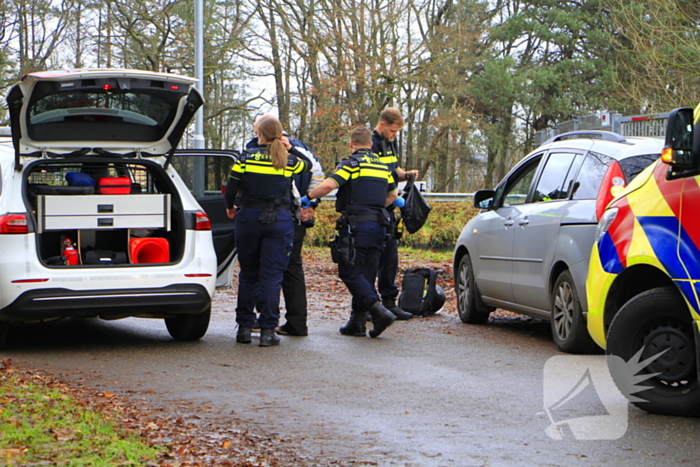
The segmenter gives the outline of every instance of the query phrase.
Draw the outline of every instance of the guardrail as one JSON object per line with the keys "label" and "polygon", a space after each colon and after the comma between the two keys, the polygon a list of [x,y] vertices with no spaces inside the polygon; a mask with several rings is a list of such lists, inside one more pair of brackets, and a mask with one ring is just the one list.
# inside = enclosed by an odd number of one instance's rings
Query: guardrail
{"label": "guardrail", "polygon": [[[423,192],[422,195],[429,203],[434,202],[471,202],[473,197],[474,193],[427,193]],[[323,198],[324,201],[335,201],[336,197],[332,195],[328,195]]]}
{"label": "guardrail", "polygon": [[[427,193],[423,192],[422,195],[428,202],[471,202],[474,193]],[[221,195],[221,191],[206,191],[204,195],[210,196]],[[329,195],[323,198],[324,201],[335,201],[335,196]]]}

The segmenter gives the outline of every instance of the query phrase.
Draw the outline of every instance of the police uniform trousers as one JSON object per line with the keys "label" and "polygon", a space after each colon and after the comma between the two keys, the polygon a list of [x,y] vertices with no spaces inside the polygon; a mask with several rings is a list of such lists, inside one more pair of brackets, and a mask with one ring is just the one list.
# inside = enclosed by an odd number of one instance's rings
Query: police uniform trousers
{"label": "police uniform trousers", "polygon": [[399,290],[395,282],[398,270],[398,241],[395,234],[396,218],[395,214],[393,210],[389,210],[390,218],[390,222],[389,235],[386,236],[386,241],[383,249],[379,257],[379,263],[377,285],[382,301],[395,301],[399,294]]}
{"label": "police uniform trousers", "polygon": [[339,276],[349,290],[352,295],[352,313],[364,312],[380,299],[374,286],[377,274],[378,257],[384,244],[386,233],[386,228],[378,222],[360,222],[355,229],[354,237],[356,253],[354,265],[347,265],[341,262],[338,265]]}
{"label": "police uniform trousers", "polygon": [[294,223],[291,212],[287,209],[277,209],[278,220],[269,224],[261,224],[258,219],[263,209],[241,208],[234,218],[234,226],[240,270],[236,321],[240,327],[252,327],[256,318],[255,309],[259,314],[258,319],[261,329],[275,328],[279,321],[279,310],[280,290],[291,252],[294,233]]}
{"label": "police uniform trousers", "polygon": [[294,229],[293,246],[288,266],[284,274],[282,289],[285,302],[286,314],[285,312],[286,325],[290,331],[302,335],[308,333],[307,322],[307,303],[305,278],[302,261],[302,249],[307,227],[306,226],[297,224]]}

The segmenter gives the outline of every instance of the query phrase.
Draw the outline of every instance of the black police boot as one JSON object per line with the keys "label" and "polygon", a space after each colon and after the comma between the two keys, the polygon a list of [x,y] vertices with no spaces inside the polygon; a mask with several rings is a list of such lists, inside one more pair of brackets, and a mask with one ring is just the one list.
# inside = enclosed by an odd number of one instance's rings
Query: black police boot
{"label": "black police boot", "polygon": [[415,316],[411,313],[407,312],[402,309],[396,304],[395,299],[386,299],[382,301],[382,305],[388,310],[395,316],[397,320],[410,320]]}
{"label": "black police boot", "polygon": [[378,301],[369,308],[369,311],[372,317],[373,329],[369,331],[370,337],[375,338],[379,336],[383,331],[393,323],[396,318],[392,313],[383,306],[381,302]]}
{"label": "black police boot", "polygon": [[366,312],[352,312],[349,321],[343,326],[339,330],[342,335],[360,337],[366,337],[366,331],[365,318]]}
{"label": "black police boot", "polygon": [[261,329],[260,336],[259,347],[267,347],[272,346],[279,345],[280,339],[276,334],[274,328],[269,328],[265,329]]}
{"label": "black police boot", "polygon": [[241,343],[251,343],[252,341],[251,335],[252,329],[251,327],[245,327],[239,326],[238,329],[236,337],[236,342]]}

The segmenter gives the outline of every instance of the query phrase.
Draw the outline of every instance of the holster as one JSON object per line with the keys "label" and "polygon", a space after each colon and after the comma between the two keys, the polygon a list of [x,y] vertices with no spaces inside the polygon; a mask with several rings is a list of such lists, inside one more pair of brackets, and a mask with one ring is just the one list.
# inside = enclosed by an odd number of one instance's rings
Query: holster
{"label": "holster", "polygon": [[402,238],[404,229],[403,223],[403,219],[401,217],[397,217],[392,223],[391,230],[390,234],[393,233],[396,239],[399,240]]}
{"label": "holster", "polygon": [[334,263],[350,266],[354,264],[356,255],[354,235],[354,231],[352,227],[348,216],[342,215],[336,221],[336,229],[338,233],[331,236],[329,240],[329,245],[331,252],[331,258]]}
{"label": "holster", "polygon": [[272,199],[260,201],[252,201],[243,202],[243,207],[246,208],[263,209],[258,219],[261,224],[270,224],[278,220],[277,210],[284,206],[288,207],[288,203],[280,199]]}

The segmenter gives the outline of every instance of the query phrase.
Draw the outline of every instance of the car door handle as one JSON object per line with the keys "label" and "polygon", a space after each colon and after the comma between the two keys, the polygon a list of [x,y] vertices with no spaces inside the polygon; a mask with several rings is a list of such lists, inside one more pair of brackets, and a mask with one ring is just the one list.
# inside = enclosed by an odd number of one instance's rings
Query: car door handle
{"label": "car door handle", "polygon": [[529,224],[529,219],[525,218],[520,220],[519,219],[518,224],[520,226],[524,226]]}
{"label": "car door handle", "polygon": [[508,219],[504,224],[506,227],[510,227],[514,225],[514,221],[512,219]]}

